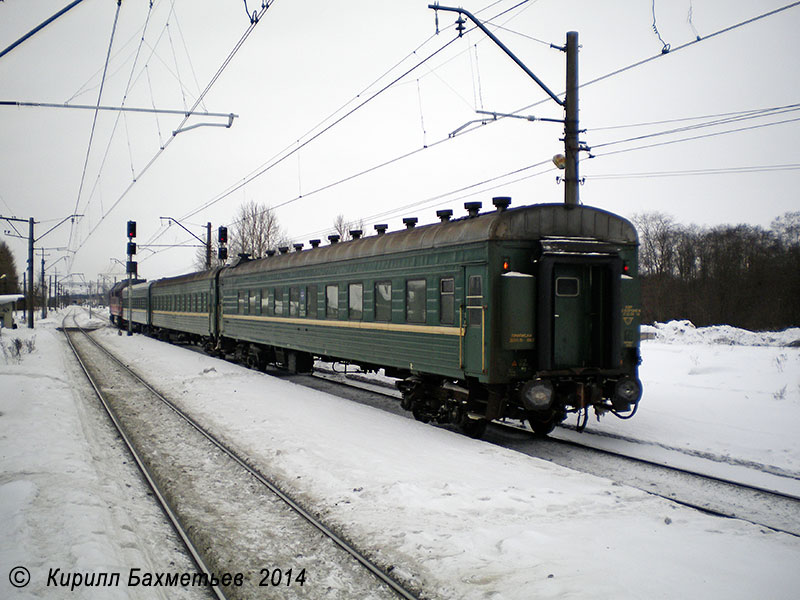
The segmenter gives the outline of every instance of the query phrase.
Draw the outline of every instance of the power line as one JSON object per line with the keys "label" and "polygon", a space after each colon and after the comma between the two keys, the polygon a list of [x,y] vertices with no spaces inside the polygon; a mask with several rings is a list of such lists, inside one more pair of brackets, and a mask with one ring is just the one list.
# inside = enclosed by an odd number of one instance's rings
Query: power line
{"label": "power line", "polygon": [[187,214],[182,218],[189,218],[229,196],[278,165],[321,136],[377,97],[426,62],[454,43],[459,38],[454,38],[417,63],[406,71],[330,124],[303,142],[286,152],[263,168],[259,170],[214,199]]}
{"label": "power line", "polygon": [[628,173],[611,173],[588,176],[587,179],[601,180],[604,179],[644,179],[651,178],[697,176],[716,175],[744,174],[768,172],[793,171],[800,170],[800,163],[787,163],[789,164],[743,166],[735,167],[726,167],[699,169],[690,169],[666,171],[659,171]]}
{"label": "power line", "polygon": [[793,112],[800,110],[800,104],[791,104],[789,105],[732,113],[728,116],[711,120],[703,123],[699,123],[652,133],[644,134],[637,136],[592,145],[593,150],[603,147],[662,136],[705,128],[729,124],[748,120],[768,117]]}
{"label": "power line", "polygon": [[[83,187],[95,131],[99,108],[95,112],[93,119],[85,160],[83,168],[77,197],[73,214],[77,214]],[[98,96],[96,105],[99,107],[106,77],[107,70],[110,58],[121,6],[121,0],[118,0],[110,39]],[[69,239],[67,247],[71,246],[74,229],[74,223],[71,223]]]}
{"label": "power line", "polygon": [[[315,130],[344,110],[380,81],[411,57],[416,55],[418,51],[437,35],[433,34],[414,50],[384,73],[358,94],[312,128],[295,142],[289,145],[237,182],[210,200],[183,216],[182,219],[189,218],[210,207],[244,187],[288,158],[321,136],[400,81],[412,72],[455,42],[458,38],[452,40],[432,53],[353,108],[316,133],[312,135]],[[492,17],[487,22],[494,20],[532,1],[523,0]],[[477,12],[483,12],[499,3],[498,1]],[[298,141],[307,138],[303,143]],[[409,156],[417,151],[404,155]]]}
{"label": "power line", "polygon": [[[370,168],[328,184],[311,192],[288,200],[271,208],[276,208],[287,205],[314,194],[331,188],[337,185],[341,184],[418,153],[427,148],[422,147],[389,160]],[[771,11],[717,31],[705,37],[677,47],[671,52],[678,51],[704,40],[709,39],[756,21],[783,11],[800,4],[799,1],[778,9]],[[675,143],[741,131],[761,127],[760,126],[744,128],[700,136],[696,136],[673,141],[606,153],[601,156],[606,156],[617,153],[649,148],[660,145]],[[228,196],[248,183],[271,167],[266,168],[254,176],[242,180],[239,184],[187,215],[192,216]],[[613,76],[651,61],[664,55],[660,54],[614,71],[590,81],[580,86],[581,87],[602,81]],[[464,130],[459,136],[469,133],[493,121],[484,121],[479,124]],[[516,114],[547,101],[546,99],[515,111],[511,114]],[[427,146],[432,147],[447,140],[440,140]],[[693,127],[676,129],[674,132],[691,129]],[[787,123],[794,120],[788,120],[773,124]],[[508,10],[512,10],[523,3],[520,3]],[[650,135],[664,135],[668,132]],[[769,126],[769,123],[762,126]]]}
{"label": "power line", "polygon": [[[189,110],[187,114],[176,129],[182,128],[224,71],[252,32],[263,14],[271,7],[275,0],[270,0],[262,2],[262,8],[254,22],[250,24],[216,72]],[[136,183],[150,168],[163,153],[169,145],[175,139],[174,135],[165,142],[133,180],[109,209],[103,214],[98,222],[90,231],[75,251],[76,254],[94,233],[106,218],[127,195]]]}
{"label": "power line", "polygon": [[683,142],[709,138],[734,133],[758,129],[800,121],[800,117],[788,119],[779,121],[722,131],[672,140],[640,146],[612,151],[597,155],[597,157],[609,156],[633,151],[646,149]]}

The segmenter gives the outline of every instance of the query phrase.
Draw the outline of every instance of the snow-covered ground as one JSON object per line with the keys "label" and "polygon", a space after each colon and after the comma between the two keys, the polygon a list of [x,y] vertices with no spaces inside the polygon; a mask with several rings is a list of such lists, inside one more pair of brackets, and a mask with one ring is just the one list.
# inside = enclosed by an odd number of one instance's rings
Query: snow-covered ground
{"label": "snow-covered ground", "polygon": [[[141,336],[118,336],[109,328],[96,334],[143,374],[159,373],[159,387],[257,461],[290,492],[422,587],[433,598],[796,598],[799,584],[800,539],[739,521],[712,517],[630,488],[312,390]],[[54,318],[37,323],[37,330],[2,331],[0,365],[0,510],[4,533],[0,546],[0,597],[63,597],[68,592],[47,587],[48,569],[85,573],[128,570],[175,571],[186,567],[167,564],[138,538],[166,534],[128,472],[119,465],[120,455],[102,447],[103,438],[90,431],[82,385],[70,364]],[[795,473],[800,472],[800,437],[793,431],[800,415],[800,349],[779,345],[800,339],[800,329],[764,345],[735,330],[722,328],[695,329],[685,322],[656,326],[657,339],[643,343],[645,396],[638,414],[629,422],[607,417],[589,427],[676,448],[686,448]],[[123,586],[116,589],[79,587],[69,596],[88,598],[125,597],[148,592]],[[31,584],[19,590],[10,586],[9,572],[19,565],[31,571]],[[307,569],[308,585],[314,585],[314,564],[272,565]],[[12,338],[24,340],[19,360],[9,350]],[[24,342],[36,337],[31,353]]]}

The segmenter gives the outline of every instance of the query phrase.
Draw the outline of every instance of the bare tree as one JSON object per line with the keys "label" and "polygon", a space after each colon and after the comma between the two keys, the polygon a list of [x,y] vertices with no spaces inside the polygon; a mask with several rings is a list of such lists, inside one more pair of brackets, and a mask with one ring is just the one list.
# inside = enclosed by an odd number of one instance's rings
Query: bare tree
{"label": "bare tree", "polygon": [[[194,268],[199,271],[206,271],[206,247],[198,247],[196,250],[195,256],[193,264]],[[211,269],[215,268],[224,264],[224,262],[218,258],[218,245],[212,237],[211,262]]]}
{"label": "bare tree", "polygon": [[352,239],[351,230],[363,230],[364,224],[363,219],[347,221],[342,213],[335,218],[333,226],[339,236],[341,241],[347,241]]}
{"label": "bare tree", "polygon": [[253,201],[247,201],[241,205],[235,222],[231,225],[229,233],[229,256],[234,257],[243,253],[249,254],[253,258],[261,258],[266,256],[268,250],[273,250],[289,244],[288,238],[280,225],[274,210],[269,207]]}
{"label": "bare tree", "polygon": [[657,212],[633,215],[633,221],[639,231],[640,239],[640,249],[639,253],[640,269],[643,274],[665,275],[672,273],[674,258],[676,228],[672,216]]}

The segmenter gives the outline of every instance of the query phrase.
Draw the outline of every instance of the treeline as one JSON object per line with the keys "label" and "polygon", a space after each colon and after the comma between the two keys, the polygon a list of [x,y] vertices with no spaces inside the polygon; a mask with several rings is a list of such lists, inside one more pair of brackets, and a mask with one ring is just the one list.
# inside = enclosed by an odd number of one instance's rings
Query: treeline
{"label": "treeline", "polygon": [[633,217],[640,236],[639,268],[642,279],[643,323],[686,318],[698,326],[726,324],[751,330],[773,330],[800,325],[800,212],[791,212],[773,221],[769,229],[746,225],[703,228],[678,224],[669,216],[662,213],[646,213]]}

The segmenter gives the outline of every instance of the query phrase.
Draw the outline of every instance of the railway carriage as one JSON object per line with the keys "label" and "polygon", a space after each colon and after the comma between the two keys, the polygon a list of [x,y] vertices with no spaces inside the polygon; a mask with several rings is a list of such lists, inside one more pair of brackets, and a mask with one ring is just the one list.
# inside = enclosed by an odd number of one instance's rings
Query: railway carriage
{"label": "railway carriage", "polygon": [[[129,283],[127,279],[115,283],[109,291],[108,296],[108,301],[110,321],[115,324],[120,325],[124,322],[123,311],[123,294],[127,294],[126,289]],[[132,279],[133,284],[144,282],[144,279]]]}
{"label": "railway carriage", "polygon": [[150,307],[151,317],[150,326],[153,333],[164,339],[174,339],[203,344],[208,350],[213,349],[217,326],[215,319],[217,302],[216,289],[216,279],[219,269],[157,280],[153,282],[150,292]]}
{"label": "railway carriage", "polygon": [[508,199],[498,198],[496,211],[478,215],[478,203],[470,203],[470,217],[454,220],[443,214],[441,223],[416,228],[410,219],[405,230],[247,262],[219,272],[219,339],[225,350],[256,367],[275,361],[295,370],[311,370],[314,356],[354,363],[366,369],[384,368],[387,375],[402,378],[403,406],[421,420],[458,423],[470,434],[480,435],[488,420],[503,417],[527,418],[536,432],[547,433],[570,412],[624,412],[636,407],[642,390],[638,379],[639,289],[636,273],[638,240],[632,224],[614,214],[584,206],[568,208],[561,204],[537,205],[508,209]]}
{"label": "railway carriage", "polygon": [[407,229],[386,234],[384,226],[376,226],[377,234],[340,243],[335,235],[328,246],[289,250],[257,260],[242,259],[236,265],[132,286],[134,326],[166,338],[202,343],[207,349],[261,369],[272,362],[296,372],[311,372],[315,358],[352,363],[399,379],[403,407],[420,420],[457,424],[467,433],[478,437],[491,419],[508,417],[528,420],[535,433],[546,434],[570,413],[578,413],[584,426],[589,408],[627,418],[635,412],[642,390],[638,377],[640,312],[637,267],[638,238],[632,224],[617,215],[591,207],[544,204],[509,208],[510,198],[494,198],[495,211],[480,213],[480,203],[467,203],[468,217],[452,219],[452,211],[439,211],[440,223],[417,227],[415,219],[405,219]]}
{"label": "railway carriage", "polygon": [[124,286],[118,290],[119,301],[121,305],[121,314],[118,320],[118,325],[125,325],[130,319],[133,330],[138,332],[147,331],[150,321],[149,288],[152,282],[146,282],[143,280],[139,280],[128,288],[127,281],[124,282]]}

